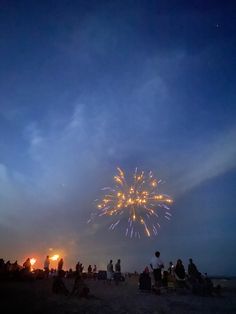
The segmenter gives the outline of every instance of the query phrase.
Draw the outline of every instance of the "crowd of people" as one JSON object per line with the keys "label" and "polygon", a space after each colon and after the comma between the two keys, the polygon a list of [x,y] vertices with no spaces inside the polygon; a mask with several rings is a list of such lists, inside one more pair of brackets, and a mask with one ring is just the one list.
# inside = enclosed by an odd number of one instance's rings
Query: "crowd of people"
{"label": "crowd of people", "polygon": [[166,270],[163,262],[160,257],[160,253],[158,250],[153,257],[150,262],[150,266],[152,274],[154,281],[154,286],[151,282],[151,278],[148,265],[140,275],[139,280],[139,286],[141,290],[148,291],[154,290],[158,294],[160,294],[162,289],[171,290],[183,289],[191,291],[195,294],[204,295],[211,295],[215,294],[220,295],[221,291],[221,288],[218,284],[215,288],[212,281],[207,275],[207,273],[203,274],[199,271],[197,267],[194,263],[192,258],[189,259],[188,269],[186,271],[181,259],[178,259],[175,265],[171,262]]}
{"label": "crowd of people", "polygon": [[[121,274],[121,261],[119,258],[113,266],[113,259],[108,262],[106,271],[97,271],[97,266],[89,265],[86,272],[82,263],[78,261],[75,266],[75,272],[71,268],[67,271],[63,270],[64,262],[63,258],[59,259],[57,265],[56,269],[50,268],[50,257],[46,256],[43,266],[43,270],[39,269],[33,270],[30,258],[26,259],[21,267],[16,260],[14,263],[0,259],[0,280],[17,280],[42,279],[53,278],[52,291],[57,294],[72,295],[77,295],[87,297],[89,293],[89,289],[84,280],[89,278],[96,279],[102,279],[110,285],[113,281],[117,286],[120,281],[125,281],[125,277]],[[144,270],[139,276],[139,288],[143,291],[153,291],[160,294],[163,289],[170,290],[184,289],[200,295],[206,295],[221,294],[221,286],[214,287],[213,283],[206,273],[203,275],[190,257],[187,272],[182,261],[179,258],[174,265],[171,261],[166,269],[163,261],[160,256],[160,252],[158,250],[150,261],[150,266],[146,266]],[[74,278],[73,291],[69,292],[65,285],[64,278]]]}
{"label": "crowd of people", "polygon": [[0,262],[0,280],[11,279],[18,279],[26,277],[28,273],[30,273],[31,268],[30,259],[28,259],[24,262],[22,266],[18,264],[18,263],[17,259],[16,261],[12,263],[8,260],[6,263],[1,257]]}

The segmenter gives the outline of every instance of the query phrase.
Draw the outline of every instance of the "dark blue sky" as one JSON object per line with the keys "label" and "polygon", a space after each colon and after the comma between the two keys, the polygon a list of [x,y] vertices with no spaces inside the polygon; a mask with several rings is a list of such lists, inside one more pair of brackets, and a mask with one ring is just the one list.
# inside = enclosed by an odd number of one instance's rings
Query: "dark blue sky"
{"label": "dark blue sky", "polygon": [[[235,243],[236,200],[235,196],[236,176],[236,80],[235,76],[236,62],[236,1],[35,1],[2,1],[0,3],[0,61],[0,244],[1,254],[5,258],[22,260],[30,254],[43,260],[50,247],[64,255],[67,266],[73,265],[79,257],[84,263],[96,263],[100,268],[104,267],[109,259],[121,258],[125,270],[140,270],[147,265],[154,251],[159,249],[166,264],[181,257],[186,265],[189,257],[194,258],[200,269],[209,273],[235,275],[236,254]],[[155,175],[166,181],[163,189],[175,199],[172,211],[173,217],[170,222],[163,222],[158,236],[150,239],[144,238],[138,241],[127,239],[121,231],[109,232],[105,221],[101,219],[93,225],[87,225],[86,221],[103,186],[111,185],[118,165],[130,175],[136,167],[145,170],[152,170]]]}

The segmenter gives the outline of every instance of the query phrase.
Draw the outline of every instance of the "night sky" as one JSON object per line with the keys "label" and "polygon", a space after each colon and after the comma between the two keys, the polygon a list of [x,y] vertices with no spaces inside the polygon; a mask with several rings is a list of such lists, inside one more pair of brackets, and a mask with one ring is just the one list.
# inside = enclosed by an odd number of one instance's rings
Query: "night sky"
{"label": "night sky", "polygon": [[[111,258],[115,261],[120,258],[123,271],[142,270],[148,264],[155,251],[159,250],[166,266],[171,261],[181,257],[186,267],[191,256],[201,271],[221,275],[236,275],[236,192],[236,22],[236,1],[166,1],[129,1],[23,1],[0,0],[0,196],[0,255],[6,260],[22,262],[27,257],[37,257],[37,267],[42,267],[46,254],[58,253],[65,258],[65,267],[73,267],[78,259],[86,265],[95,264],[102,270]],[[108,230],[109,224],[105,218],[98,219],[92,224],[87,224],[90,214],[96,207],[94,200],[101,196],[103,187],[112,185],[117,166],[121,167],[130,177],[136,167],[145,171],[152,170],[155,176],[164,180],[163,191],[174,198],[171,221],[163,220],[157,237],[148,238],[144,236],[139,240],[125,237],[125,224],[113,231]]]}

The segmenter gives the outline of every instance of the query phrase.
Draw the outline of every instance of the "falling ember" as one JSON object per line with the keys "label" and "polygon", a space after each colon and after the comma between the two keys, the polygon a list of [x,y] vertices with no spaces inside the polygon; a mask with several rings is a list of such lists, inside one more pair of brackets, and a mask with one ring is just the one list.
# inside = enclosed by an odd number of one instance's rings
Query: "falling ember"
{"label": "falling ember", "polygon": [[121,222],[122,218],[128,217],[128,222],[125,233],[127,236],[140,238],[140,234],[137,229],[141,227],[145,235],[149,237],[152,235],[158,235],[158,228],[160,228],[159,220],[161,216],[169,220],[171,219],[170,206],[173,202],[169,195],[159,193],[159,187],[163,180],[156,180],[151,172],[145,175],[144,171],[138,173],[137,167],[134,173],[131,184],[128,184],[124,171],[117,167],[118,174],[113,177],[115,183],[114,187],[107,188],[102,189],[108,193],[103,196],[101,201],[97,205],[98,211],[92,214],[88,222],[90,222],[97,216],[113,216],[114,218],[119,214],[119,219],[117,218],[108,228],[112,230]]}
{"label": "falling ember", "polygon": [[55,256],[54,254],[51,258],[50,256],[50,260],[55,261],[57,261],[59,259],[59,255],[57,253]]}

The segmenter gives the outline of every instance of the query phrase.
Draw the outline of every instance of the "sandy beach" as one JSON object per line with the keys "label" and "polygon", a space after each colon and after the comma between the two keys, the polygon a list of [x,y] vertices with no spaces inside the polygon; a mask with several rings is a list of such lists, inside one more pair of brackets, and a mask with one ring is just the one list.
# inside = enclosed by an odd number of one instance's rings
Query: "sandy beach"
{"label": "sandy beach", "polygon": [[[162,291],[162,295],[156,295],[152,293],[144,293],[139,291],[138,286],[138,276],[133,276],[117,286],[113,283],[110,285],[102,281],[96,281],[87,279],[86,284],[90,287],[91,297],[88,299],[80,298],[73,296],[66,296],[56,295],[52,293],[52,279],[38,280],[31,282],[0,282],[1,308],[5,310],[1,313],[12,313],[16,312],[36,314],[37,313],[55,313],[62,314],[77,313],[84,314],[95,313],[93,314],[120,313],[171,314],[200,313],[207,314],[212,313],[216,314],[231,313],[236,313],[236,284],[235,280],[230,280],[220,281],[223,287],[222,296],[203,297],[194,295],[190,292],[185,291],[171,292]],[[65,279],[66,287],[71,291],[73,284],[73,279]]]}

